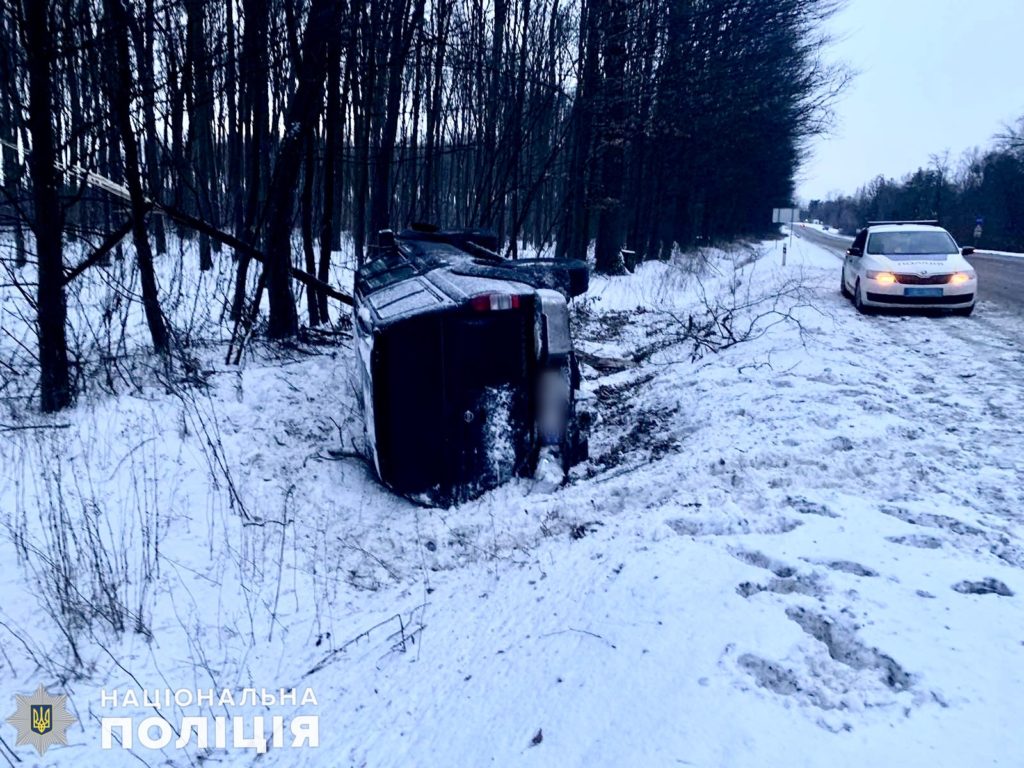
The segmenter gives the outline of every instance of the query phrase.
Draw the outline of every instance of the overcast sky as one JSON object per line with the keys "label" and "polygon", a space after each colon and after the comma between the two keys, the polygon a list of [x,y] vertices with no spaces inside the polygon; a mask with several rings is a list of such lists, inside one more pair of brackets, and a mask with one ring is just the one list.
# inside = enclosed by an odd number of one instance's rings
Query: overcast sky
{"label": "overcast sky", "polygon": [[992,136],[1024,113],[1024,0],[847,0],[847,7],[829,23],[839,38],[827,56],[848,62],[859,73],[837,106],[837,122],[832,136],[814,141],[812,157],[805,163],[797,182],[797,194],[805,201],[838,192],[851,193],[878,174],[898,178],[928,163],[930,154],[948,151],[953,162],[969,147],[988,145]]}

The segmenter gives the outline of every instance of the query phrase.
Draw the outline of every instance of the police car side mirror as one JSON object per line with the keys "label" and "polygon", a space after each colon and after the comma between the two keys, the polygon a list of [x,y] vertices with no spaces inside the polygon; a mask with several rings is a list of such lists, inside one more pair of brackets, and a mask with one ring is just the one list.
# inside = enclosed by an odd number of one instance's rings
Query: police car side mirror
{"label": "police car side mirror", "polygon": [[854,256],[862,256],[863,254],[862,248],[858,247],[850,247],[847,251],[847,255]]}
{"label": "police car side mirror", "polygon": [[976,250],[974,247],[968,247],[970,246],[961,248],[961,254],[964,256],[968,256],[974,254]]}

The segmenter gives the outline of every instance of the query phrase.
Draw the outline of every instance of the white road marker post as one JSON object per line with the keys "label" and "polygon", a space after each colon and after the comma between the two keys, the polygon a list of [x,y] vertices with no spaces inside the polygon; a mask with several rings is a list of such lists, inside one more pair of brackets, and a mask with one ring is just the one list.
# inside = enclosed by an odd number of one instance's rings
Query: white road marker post
{"label": "white road marker post", "polygon": [[[791,219],[790,226],[790,231],[789,246],[791,249],[794,235],[794,225]],[[786,252],[787,250],[784,246],[783,266],[786,266]],[[791,214],[796,212],[791,208]]]}
{"label": "white road marker post", "polygon": [[773,223],[787,223],[790,229],[788,247],[785,243],[783,246],[783,256],[782,265],[786,266],[788,248],[792,246],[794,231],[794,223],[799,221],[801,213],[800,208],[776,208],[772,210]]}

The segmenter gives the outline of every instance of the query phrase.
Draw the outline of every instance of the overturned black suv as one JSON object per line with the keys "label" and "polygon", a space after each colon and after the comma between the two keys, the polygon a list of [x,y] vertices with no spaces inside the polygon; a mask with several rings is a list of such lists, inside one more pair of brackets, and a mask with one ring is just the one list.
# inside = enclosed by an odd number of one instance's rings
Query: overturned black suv
{"label": "overturned black suv", "polygon": [[355,324],[368,440],[379,478],[396,492],[423,503],[446,505],[469,499],[516,476],[532,476],[541,454],[561,462],[562,471],[586,459],[585,414],[576,412],[580,373],[570,333],[567,301],[587,291],[588,273],[586,263],[560,260],[507,260],[497,255],[495,235],[479,231],[443,231],[421,226],[395,234],[384,232],[374,257],[357,271],[355,283]]}

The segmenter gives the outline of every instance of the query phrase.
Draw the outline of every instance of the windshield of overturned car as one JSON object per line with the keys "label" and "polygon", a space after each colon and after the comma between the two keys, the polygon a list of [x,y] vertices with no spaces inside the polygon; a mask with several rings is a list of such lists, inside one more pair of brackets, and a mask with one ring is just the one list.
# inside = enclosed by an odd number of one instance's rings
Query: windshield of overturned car
{"label": "windshield of overturned car", "polygon": [[957,252],[956,244],[947,233],[939,231],[920,231],[916,232],[884,232],[872,234],[868,241],[867,253],[871,254],[893,256],[911,256],[933,254],[948,254]]}

